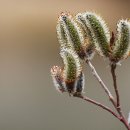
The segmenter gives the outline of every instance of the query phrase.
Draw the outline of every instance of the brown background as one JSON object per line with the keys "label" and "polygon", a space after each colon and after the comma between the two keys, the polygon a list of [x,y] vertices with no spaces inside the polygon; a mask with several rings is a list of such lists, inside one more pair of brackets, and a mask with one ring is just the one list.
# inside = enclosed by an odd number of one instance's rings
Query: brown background
{"label": "brown background", "polygon": [[[62,95],[57,92],[53,86],[50,74],[50,69],[52,65],[62,65],[61,59],[59,55],[59,45],[57,39],[55,27],[58,15],[63,11],[71,12],[74,15],[79,12],[90,11],[94,11],[102,15],[107,22],[111,30],[116,30],[116,24],[119,19],[126,18],[130,18],[130,0],[51,0],[0,0],[0,130],[122,130],[126,128],[116,119],[112,115],[97,107],[84,102],[79,99],[69,97],[68,94]],[[118,77],[118,81],[122,104],[126,117],[130,109],[130,72],[130,59],[128,59],[122,63],[122,66],[117,68]],[[86,95],[87,95],[110,106],[111,105],[100,86],[92,76],[88,67],[84,66],[86,78]],[[101,58],[97,56],[93,59],[93,63],[101,76],[112,91],[113,91],[109,65]]]}

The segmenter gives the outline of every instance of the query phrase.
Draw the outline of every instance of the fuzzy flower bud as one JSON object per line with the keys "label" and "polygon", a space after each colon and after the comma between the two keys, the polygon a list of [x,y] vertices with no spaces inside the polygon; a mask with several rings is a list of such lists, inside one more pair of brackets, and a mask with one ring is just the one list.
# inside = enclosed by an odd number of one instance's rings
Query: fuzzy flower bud
{"label": "fuzzy flower bud", "polygon": [[84,44],[84,39],[81,28],[78,25],[74,19],[71,15],[66,13],[62,13],[59,17],[58,20],[57,29],[57,33],[59,41],[61,45],[61,47],[70,47],[74,49],[81,59],[83,59],[85,55],[83,46]]}
{"label": "fuzzy flower bud", "polygon": [[114,48],[112,54],[112,60],[113,62],[117,62],[124,59],[128,57],[130,50],[130,22],[126,20],[120,20],[117,25],[117,37]]}
{"label": "fuzzy flower bud", "polygon": [[74,92],[75,82],[77,78],[78,77],[79,77],[82,71],[82,69],[78,55],[71,49],[63,48],[60,53],[62,58],[63,58],[64,66],[63,73],[63,77],[66,83],[66,86],[69,92],[71,93],[73,90]]}
{"label": "fuzzy flower bud", "polygon": [[51,73],[53,80],[55,86],[58,91],[63,92],[68,92],[70,94],[75,95],[73,94],[80,95],[81,95],[83,91],[84,87],[84,74],[82,73],[82,69],[79,59],[78,55],[73,50],[66,48],[62,48],[61,52],[60,53],[61,56],[63,60],[64,66],[64,67],[62,70],[61,67],[55,66],[51,68]]}
{"label": "fuzzy flower bud", "polygon": [[110,35],[110,34],[105,22],[101,17],[94,13],[88,12],[84,12],[86,13],[79,14],[76,16],[78,21],[82,25],[84,29],[87,34],[87,36],[89,40],[89,42],[92,47],[95,46],[96,49],[98,53],[102,56],[110,57],[109,56],[109,51],[110,53],[109,49]]}
{"label": "fuzzy flower bud", "polygon": [[61,46],[61,48],[64,47],[70,47],[73,46],[69,43],[68,42],[67,34],[65,30],[65,27],[63,25],[63,20],[62,22],[59,16],[58,22],[56,27],[57,33],[57,37]]}
{"label": "fuzzy flower bud", "polygon": [[61,67],[55,66],[54,65],[51,69],[51,73],[54,85],[59,92],[66,92],[66,88],[62,75],[62,71]]}
{"label": "fuzzy flower bud", "polygon": [[84,17],[83,18],[83,13],[78,13],[76,16],[76,20],[77,22],[80,26],[82,28],[85,41],[84,48],[85,48],[86,58],[88,59],[92,59],[95,53],[94,49],[95,51],[95,48],[93,36],[90,30],[86,25],[86,21]]}
{"label": "fuzzy flower bud", "polygon": [[66,87],[69,93],[77,94],[81,94],[83,92],[84,86],[84,76],[82,72],[82,69],[80,61],[78,55],[75,53],[76,52],[70,49],[64,48],[60,51],[62,52],[60,53],[62,58],[63,58],[64,65],[63,76],[65,81]]}
{"label": "fuzzy flower bud", "polygon": [[64,78],[67,79],[65,80],[70,82],[76,79],[80,74],[82,70],[81,64],[78,56],[75,52],[75,51],[72,50],[67,48],[63,48],[60,53],[60,54],[63,59],[64,64],[64,68],[63,73],[64,71],[63,75],[64,73]]}
{"label": "fuzzy flower bud", "polygon": [[62,48],[62,49],[60,53],[63,60],[64,66],[64,67],[62,70],[61,67],[55,66],[51,68],[51,73],[53,80],[55,86],[58,91],[63,92],[67,92],[72,95],[76,94],[77,95],[81,95],[83,91],[84,87],[84,73],[83,75],[81,64],[78,56],[75,51],[71,50],[72,49]]}

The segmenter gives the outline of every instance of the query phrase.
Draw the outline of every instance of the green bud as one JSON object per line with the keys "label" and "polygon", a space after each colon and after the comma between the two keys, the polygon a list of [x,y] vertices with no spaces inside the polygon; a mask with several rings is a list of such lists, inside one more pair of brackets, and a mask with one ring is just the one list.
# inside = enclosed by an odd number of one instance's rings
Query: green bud
{"label": "green bud", "polygon": [[84,87],[84,74],[82,73],[82,69],[79,59],[78,55],[74,51],[70,50],[72,49],[62,48],[61,53],[60,53],[62,58],[63,58],[64,67],[62,70],[62,68],[57,66],[53,66],[51,69],[51,73],[53,80],[54,84],[56,88],[59,92],[67,92],[72,95],[76,94],[77,95],[81,95],[83,91]]}
{"label": "green bud", "polygon": [[105,22],[101,17],[94,13],[88,12],[84,12],[86,13],[78,14],[77,16],[77,20],[78,20],[80,24],[82,24],[83,27],[86,33],[89,40],[89,42],[92,47],[95,46],[96,49],[99,54],[103,56],[109,57],[109,52],[110,52],[109,48],[110,38],[110,34]]}
{"label": "green bud", "polygon": [[70,47],[74,49],[79,56],[79,57],[83,59],[85,55],[83,46],[84,42],[84,39],[81,28],[78,25],[74,19],[71,15],[66,13],[62,13],[59,17],[57,27],[57,33],[59,41],[61,45],[61,47]]}
{"label": "green bud", "polygon": [[95,46],[94,42],[95,44],[94,40],[93,35],[90,29],[87,27],[86,20],[83,16],[83,13],[78,13],[76,16],[76,20],[80,26],[82,28],[85,41],[84,44],[85,42],[84,47],[84,49],[86,54],[86,58],[88,59],[92,59],[93,55],[94,57],[95,52],[94,49],[95,51]]}
{"label": "green bud", "polygon": [[82,69],[80,61],[78,56],[72,49],[62,48],[61,53],[60,53],[62,58],[63,58],[64,65],[63,74],[64,81],[65,81],[68,92],[72,93],[73,91],[74,93],[75,83],[77,79],[80,75],[82,71]]}
{"label": "green bud", "polygon": [[70,80],[70,82],[75,80],[80,74],[82,70],[81,64],[78,56],[75,52],[76,51],[74,51],[71,49],[66,48],[62,48],[60,54],[63,59],[64,64],[64,68],[63,73],[64,76],[63,76],[65,80],[69,82]]}
{"label": "green bud", "polygon": [[130,50],[130,22],[126,20],[120,20],[117,25],[117,37],[116,39],[114,48],[112,52],[112,56],[111,60],[114,62],[117,62],[128,57]]}
{"label": "green bud", "polygon": [[61,46],[61,48],[64,47],[71,47],[71,44],[68,43],[67,34],[65,31],[64,27],[61,21],[58,21],[56,29],[57,29],[57,35],[59,42]]}

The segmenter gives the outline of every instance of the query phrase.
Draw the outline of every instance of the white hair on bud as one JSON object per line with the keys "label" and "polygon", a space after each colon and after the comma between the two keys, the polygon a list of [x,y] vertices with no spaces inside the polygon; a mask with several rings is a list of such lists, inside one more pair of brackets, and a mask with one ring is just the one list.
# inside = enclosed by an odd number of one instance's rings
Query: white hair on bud
{"label": "white hair on bud", "polygon": [[53,66],[51,69],[51,74],[53,81],[54,85],[59,92],[66,92],[67,90],[65,85],[65,81],[64,83],[62,75],[62,71],[61,67],[57,66]]}
{"label": "white hair on bud", "polygon": [[[64,20],[69,18],[70,19],[71,19],[71,15],[70,15],[66,13],[61,13],[61,14],[58,19],[59,26],[60,24],[63,28],[64,29],[67,40],[67,42],[69,45],[69,46],[73,47],[72,44],[69,44],[72,42],[70,36],[69,37],[69,32]],[[57,28],[57,33],[59,31],[58,35],[60,32],[61,34],[60,29],[61,28]],[[64,46],[65,45],[61,46],[64,47]],[[61,40],[62,40],[62,39],[61,38]],[[64,43],[63,42],[63,44],[64,44]]]}
{"label": "white hair on bud", "polygon": [[104,56],[103,55],[100,45],[99,45],[95,35],[94,32],[94,31],[91,27],[90,23],[89,22],[89,16],[91,16],[91,15],[95,17],[96,17],[96,18],[99,22],[101,26],[102,24],[102,27],[104,31],[107,41],[108,45],[110,42],[110,35],[109,30],[105,22],[102,18],[103,17],[101,17],[95,13],[91,12],[86,12],[85,14],[84,12],[84,17],[88,16],[86,17],[88,17],[88,21],[85,22],[88,24],[88,25],[92,33],[93,37],[96,47],[96,49],[100,54],[100,55]]}
{"label": "white hair on bud", "polygon": [[[67,18],[69,16],[67,14],[63,13],[59,16],[56,28],[59,42],[61,44],[61,48],[62,47],[68,46],[73,47],[71,43],[70,45],[71,38],[70,40],[69,33],[69,32],[63,19],[63,17]],[[65,33],[66,39],[67,39],[67,43],[66,44],[62,37],[61,27],[62,27]]]}
{"label": "white hair on bud", "polygon": [[73,58],[72,59],[74,62],[76,66],[75,71],[76,69],[76,77],[74,78],[77,78],[81,73],[82,69],[80,61],[78,56],[74,50],[67,48],[62,48],[60,54],[63,59],[64,64],[65,66],[63,72],[63,76],[66,80],[68,78],[66,77],[68,72],[68,66],[67,55],[69,55]]}
{"label": "white hair on bud", "polygon": [[67,43],[71,48],[72,46],[74,50],[74,43],[73,45],[72,40],[70,36],[70,33],[67,26],[65,22],[65,19],[68,19],[73,25],[78,34],[80,41],[81,45],[81,47],[84,42],[84,38],[82,32],[82,31],[78,25],[73,17],[68,13],[61,13],[61,14],[58,19],[58,23],[56,28],[57,30],[58,38],[60,43],[63,44],[64,44],[61,36],[61,30],[60,26],[62,26],[65,32],[65,34],[67,39]]}
{"label": "white hair on bud", "polygon": [[[130,22],[127,20],[123,20],[123,19],[119,21],[118,20],[117,27],[117,36],[119,40],[121,38],[121,34],[123,33],[121,33],[122,29],[123,26],[127,26],[129,30],[130,33]],[[130,40],[130,36],[129,34],[129,38]]]}
{"label": "white hair on bud", "polygon": [[[104,55],[101,48],[99,43],[98,42],[97,38],[94,32],[95,32],[91,26],[91,22],[89,20],[90,17],[93,16],[97,19],[100,25],[101,25],[104,32],[104,34],[106,38],[106,41],[109,45],[110,41],[110,33],[108,28],[105,22],[102,18],[103,17],[101,17],[95,13],[91,12],[83,12],[85,13],[80,13],[76,15],[76,18],[79,23],[83,25],[81,26],[84,26],[85,29],[87,26],[87,30],[89,30],[91,34],[91,39],[92,39],[94,44],[95,44],[96,49],[100,54],[101,55],[103,56]],[[82,23],[83,21],[84,23],[85,24]]]}
{"label": "white hair on bud", "polygon": [[86,13],[88,16],[91,15],[95,16],[102,26],[104,31],[105,32],[108,43],[109,43],[110,39],[110,32],[108,27],[106,23],[103,19],[99,14],[97,15],[96,13],[92,12],[86,12],[85,14],[84,12],[84,16]]}
{"label": "white hair on bud", "polygon": [[57,33],[57,37],[59,42],[62,48],[62,46],[67,46],[67,42],[66,42],[64,38],[63,40],[63,36],[64,34],[67,38],[66,33],[62,34],[63,33],[61,29],[62,27],[62,25],[58,22],[56,27]]}
{"label": "white hair on bud", "polygon": [[113,51],[113,52],[117,53],[115,52],[117,51],[119,46],[122,44],[124,44],[120,42],[122,35],[124,35],[122,31],[122,29],[126,27],[128,30],[128,36],[127,34],[128,40],[127,46],[128,44],[128,46],[125,52],[122,57],[122,59],[124,59],[128,57],[130,50],[130,21],[126,20],[122,20],[124,19],[120,20],[117,24],[117,39],[115,45],[115,47]]}

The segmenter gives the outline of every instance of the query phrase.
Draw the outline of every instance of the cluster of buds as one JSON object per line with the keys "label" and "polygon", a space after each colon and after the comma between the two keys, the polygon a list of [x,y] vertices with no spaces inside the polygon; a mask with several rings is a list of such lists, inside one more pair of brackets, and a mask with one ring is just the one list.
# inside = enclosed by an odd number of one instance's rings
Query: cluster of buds
{"label": "cluster of buds", "polygon": [[83,91],[84,87],[84,73],[83,75],[81,64],[79,60],[78,56],[74,51],[70,49],[62,48],[60,53],[63,60],[64,66],[63,68],[57,66],[53,66],[51,69],[51,72],[54,84],[55,84],[57,90],[61,92],[67,92],[71,95],[75,95],[76,94],[81,95]]}
{"label": "cluster of buds", "polygon": [[75,16],[73,16],[68,13],[63,13],[59,16],[56,29],[57,29],[58,40],[59,40],[61,50],[60,54],[62,59],[63,59],[64,66],[63,68],[56,66],[52,67],[51,72],[56,88],[61,92],[67,92],[73,95],[76,94],[82,94],[84,86],[84,75],[82,71],[82,67],[80,59],[83,60],[91,60],[96,52],[100,55],[109,59],[111,64],[116,64],[129,56],[130,48],[130,21],[126,20],[120,20],[118,24],[117,25],[117,35],[115,40],[114,38],[111,45],[111,40],[112,38],[110,34],[110,32],[104,20],[100,16],[95,13],[91,12],[83,12],[85,13],[80,13]]}

